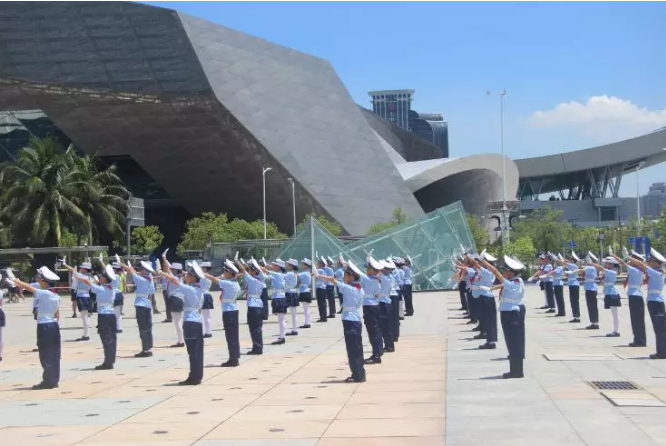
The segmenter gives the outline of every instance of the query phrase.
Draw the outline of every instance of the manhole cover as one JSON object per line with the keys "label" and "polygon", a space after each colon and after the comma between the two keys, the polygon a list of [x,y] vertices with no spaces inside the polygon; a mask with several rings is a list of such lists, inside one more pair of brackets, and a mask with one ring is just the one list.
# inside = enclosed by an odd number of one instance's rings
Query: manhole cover
{"label": "manhole cover", "polygon": [[270,428],[269,431],[272,432],[282,432],[286,431],[284,429],[276,428]]}
{"label": "manhole cover", "polygon": [[96,413],[90,413],[92,414],[87,414],[84,416],[89,417],[96,417],[100,415]]}
{"label": "manhole cover", "polygon": [[187,412],[188,415],[195,415],[201,413],[197,411],[190,411],[192,412]]}
{"label": "manhole cover", "polygon": [[169,432],[165,430],[157,430],[152,433],[154,434],[166,434]]}
{"label": "manhole cover", "polygon": [[633,383],[628,381],[590,381],[590,385],[596,389],[601,390],[637,390],[640,388]]}

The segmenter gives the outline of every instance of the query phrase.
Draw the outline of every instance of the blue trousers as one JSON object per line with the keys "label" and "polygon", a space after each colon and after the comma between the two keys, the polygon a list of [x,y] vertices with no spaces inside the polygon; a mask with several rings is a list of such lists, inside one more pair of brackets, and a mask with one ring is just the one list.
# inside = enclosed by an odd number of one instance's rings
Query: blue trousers
{"label": "blue trousers", "polygon": [[503,311],[500,313],[502,326],[510,359],[510,373],[514,375],[523,376],[523,360],[525,353],[525,313],[522,311]]}
{"label": "blue trousers", "polygon": [[146,352],[152,349],[153,345],[152,326],[152,309],[148,307],[135,306],[137,322],[142,345],[142,351]]}
{"label": "blue trousers", "polygon": [[634,337],[633,343],[640,345],[646,345],[647,343],[646,337],[645,316],[645,304],[642,296],[629,296],[629,307],[632,330]]}
{"label": "blue trousers", "polygon": [[379,326],[379,320],[380,314],[379,305],[374,306],[370,305],[365,305],[363,308],[363,318],[372,348],[372,356],[379,359],[383,354],[383,345],[380,327]]}
{"label": "blue trousers", "polygon": [[97,331],[100,337],[102,343],[104,354],[104,365],[112,365],[115,363],[117,346],[117,335],[116,314],[98,314]]}
{"label": "blue trousers", "polygon": [[330,316],[334,317],[336,313],[335,292],[335,287],[333,286],[327,286],[326,289],[326,297],[328,302],[329,312],[329,316]]}
{"label": "blue trousers", "polygon": [[185,321],[183,324],[183,330],[185,343],[189,358],[190,370],[188,380],[196,383],[200,383],[203,377],[204,361],[204,344],[202,323],[189,321]]}
{"label": "blue trousers", "polygon": [[399,307],[399,296],[394,295],[390,297],[391,299],[391,310],[390,314],[391,332],[394,342],[396,342],[399,340],[400,332]]}
{"label": "blue trousers", "polygon": [[238,310],[234,311],[223,311],[223,325],[225,332],[225,338],[228,345],[229,357],[230,360],[238,360],[240,356],[239,329],[238,314]]}
{"label": "blue trousers", "polygon": [[252,341],[252,351],[261,353],[263,350],[263,333],[262,329],[263,321],[262,314],[263,308],[255,307],[247,307],[247,319],[250,333]]}
{"label": "blue trousers", "polygon": [[666,357],[666,319],[665,304],[662,302],[652,301],[648,301],[647,305],[650,316],[652,322],[655,335],[656,353],[662,357]]}
{"label": "blue trousers", "polygon": [[327,300],[326,289],[322,288],[316,288],[316,296],[320,320],[327,321]]}
{"label": "blue trousers", "polygon": [[362,324],[358,321],[352,321],[342,320],[343,324],[345,343],[348,356],[348,362],[352,375],[352,379],[359,380],[365,379],[366,375],[365,375],[363,351],[362,340]]}
{"label": "blue trousers", "polygon": [[484,327],[486,335],[486,339],[488,343],[492,343],[497,342],[497,311],[495,299],[493,296],[482,296],[479,298],[483,304]]}
{"label": "blue trousers", "polygon": [[263,288],[261,294],[261,299],[263,303],[262,314],[262,318],[263,320],[267,320],[269,316],[269,311],[268,294],[268,290],[267,288]]}
{"label": "blue trousers", "polygon": [[412,284],[406,284],[404,285],[403,286],[403,292],[405,303],[405,314],[408,315],[413,315],[414,313],[413,301],[412,294]]}
{"label": "blue trousers", "polygon": [[60,330],[57,322],[51,322],[37,325],[37,344],[39,352],[39,357],[41,365],[43,369],[43,375],[42,380],[43,384],[50,386],[54,386],[59,383],[60,375],[61,344]]}
{"label": "blue trousers", "polygon": [[394,342],[394,336],[392,333],[392,303],[388,303],[380,302],[379,307],[379,323],[385,349],[394,350],[395,347]]}

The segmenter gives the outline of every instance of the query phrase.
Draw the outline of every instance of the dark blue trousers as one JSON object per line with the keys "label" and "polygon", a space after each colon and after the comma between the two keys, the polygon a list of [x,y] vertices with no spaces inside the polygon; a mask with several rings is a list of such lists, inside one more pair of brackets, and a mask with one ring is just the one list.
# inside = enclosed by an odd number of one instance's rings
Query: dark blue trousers
{"label": "dark blue trousers", "polygon": [[153,346],[152,325],[152,309],[147,307],[143,307],[135,306],[137,322],[142,345],[142,351],[146,352],[151,350]]}
{"label": "dark blue trousers", "polygon": [[553,287],[554,293],[557,309],[557,316],[565,316],[566,312],[565,306],[564,297],[563,285],[557,285]]}
{"label": "dark blue trousers", "polygon": [[185,321],[183,324],[183,330],[185,343],[189,358],[190,370],[188,380],[195,383],[200,383],[203,377],[204,361],[204,344],[202,323],[189,321]]}
{"label": "dark blue trousers", "polygon": [[268,290],[267,288],[263,288],[261,294],[261,299],[263,303],[262,314],[262,319],[264,320],[268,320],[269,314]]}
{"label": "dark blue trousers", "polygon": [[327,321],[327,302],[326,289],[320,288],[316,288],[316,297],[318,308],[319,316],[320,320]]}
{"label": "dark blue trousers", "polygon": [[587,305],[589,319],[591,324],[599,324],[599,317],[597,297],[597,291],[585,290],[586,305]]}
{"label": "dark blue trousers", "polygon": [[501,322],[510,358],[510,372],[512,375],[523,376],[523,359],[525,355],[525,313],[522,311],[503,311],[500,313],[501,317]]}
{"label": "dark blue trousers", "polygon": [[262,329],[263,321],[262,314],[263,308],[255,307],[247,307],[247,319],[252,342],[252,351],[262,353],[263,351],[263,333]]}
{"label": "dark blue trousers", "polygon": [[379,318],[380,314],[379,305],[374,306],[370,305],[365,305],[363,308],[363,318],[372,348],[372,356],[379,359],[383,354],[383,345],[380,327],[379,326]]}
{"label": "dark blue trousers", "polygon": [[460,281],[458,285],[459,296],[460,296],[461,307],[464,311],[468,311],[467,298],[467,285],[466,281]]}
{"label": "dark blue trousers", "polygon": [[629,296],[629,307],[632,330],[634,337],[633,343],[639,345],[647,345],[646,337],[645,316],[645,304],[642,296]]}
{"label": "dark blue trousers", "polygon": [[379,307],[379,322],[381,333],[383,339],[384,347],[389,350],[395,350],[394,340],[394,336],[391,329],[392,322],[392,304],[388,303],[380,302]]}
{"label": "dark blue trousers", "polygon": [[666,357],[666,323],[665,304],[662,302],[652,301],[648,301],[647,305],[651,320],[653,325],[653,329],[655,334],[656,352],[660,357]]}
{"label": "dark blue trousers", "polygon": [[229,357],[230,360],[238,360],[240,356],[239,329],[238,314],[238,310],[234,311],[223,311],[223,325],[225,332],[225,338],[228,345]]}
{"label": "dark blue trousers", "polygon": [[39,357],[43,372],[42,383],[48,386],[54,386],[59,383],[60,375],[61,343],[60,330],[57,322],[37,324],[37,344],[39,352]]}
{"label": "dark blue trousers", "polygon": [[486,329],[487,329],[486,325],[487,323],[485,313],[486,308],[485,307],[485,303],[482,296],[477,297],[472,297],[472,303],[476,309],[476,318],[478,322],[480,329],[480,333],[486,333]]}
{"label": "dark blue trousers", "polygon": [[399,307],[399,296],[395,295],[391,295],[391,310],[390,314],[391,332],[393,336],[394,342],[396,342],[399,340],[400,332]]}
{"label": "dark blue trousers", "polygon": [[348,363],[354,380],[362,380],[366,377],[365,373],[362,340],[362,324],[358,321],[352,321],[342,320],[343,324],[345,343],[348,356]]}
{"label": "dark blue trousers", "polygon": [[569,287],[570,305],[571,305],[573,317],[576,318],[580,318],[580,314],[579,293],[580,287],[575,285]]}
{"label": "dark blue trousers", "polygon": [[116,314],[98,314],[97,331],[100,337],[102,343],[104,354],[104,365],[112,365],[115,363],[117,346],[117,335]]}
{"label": "dark blue trousers", "polygon": [[412,293],[412,284],[404,284],[403,287],[403,292],[405,303],[405,314],[409,316],[413,315],[414,311]]}
{"label": "dark blue trousers", "polygon": [[544,282],[545,290],[546,294],[547,302],[549,309],[555,309],[555,297],[554,293],[553,282]]}
{"label": "dark blue trousers", "polygon": [[335,287],[333,286],[327,286],[326,289],[326,297],[328,302],[329,312],[329,316],[334,317],[335,317],[336,312],[335,291]]}
{"label": "dark blue trousers", "polygon": [[486,339],[488,343],[493,343],[497,342],[497,311],[495,299],[493,296],[482,296],[478,299],[480,299],[484,308],[483,312],[484,320],[484,327],[486,335]]}

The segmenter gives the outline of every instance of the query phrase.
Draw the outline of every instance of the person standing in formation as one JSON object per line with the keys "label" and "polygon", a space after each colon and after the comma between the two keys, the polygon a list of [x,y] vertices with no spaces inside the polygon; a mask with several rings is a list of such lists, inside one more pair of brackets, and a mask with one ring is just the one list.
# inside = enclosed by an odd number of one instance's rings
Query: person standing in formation
{"label": "person standing in formation", "polygon": [[376,261],[372,256],[368,256],[366,260],[366,274],[361,275],[360,280],[363,290],[363,317],[368,335],[372,348],[372,355],[365,360],[365,364],[381,364],[383,352],[383,344],[379,321],[380,314],[378,297],[380,290],[380,280],[379,273],[383,268],[382,264]]}
{"label": "person standing in formation", "polygon": [[[345,267],[343,263],[344,261],[341,252],[337,260],[337,265],[338,269],[335,270],[334,276],[339,284],[344,281],[344,275]],[[337,314],[341,314],[343,310],[342,307],[343,301],[343,297],[339,287],[336,286],[336,290],[338,298],[340,308]]]}
{"label": "person standing in formation", "polygon": [[486,339],[486,343],[479,346],[479,349],[495,349],[497,340],[497,309],[494,295],[491,289],[494,283],[495,276],[491,271],[484,267],[482,261],[484,260],[489,264],[497,259],[483,251],[481,255],[472,258],[476,270],[479,276],[479,280],[474,286],[478,287],[480,301],[483,306],[482,315],[484,319],[483,327],[486,333],[480,333],[481,337],[478,336],[474,339]]}
{"label": "person standing in formation", "polygon": [[7,274],[13,285],[28,291],[37,297],[38,301],[37,314],[37,343],[40,361],[43,369],[42,382],[32,387],[33,390],[51,389],[59,387],[60,374],[61,344],[60,330],[58,321],[60,316],[59,311],[60,299],[57,294],[50,290],[49,287],[55,285],[60,279],[58,275],[49,270],[45,265],[38,269],[40,289],[35,288],[15,278],[11,270],[7,270]]}
{"label": "person standing in formation", "polygon": [[467,281],[462,269],[457,266],[460,259],[456,257],[455,262],[455,267],[456,267],[454,276],[458,281],[458,287],[459,297],[461,305],[460,310],[468,314],[469,316],[469,309],[467,299]]}
{"label": "person standing in formation", "polygon": [[[3,330],[6,325],[6,316],[3,309],[4,297],[4,290],[0,289],[0,362],[2,362],[4,344],[3,341]],[[0,276],[0,282],[1,280],[1,274]],[[36,297],[34,299],[36,302]],[[36,310],[35,313],[36,316]]]}
{"label": "person standing in formation", "polygon": [[553,269],[550,259],[550,252],[545,254],[540,254],[539,258],[541,264],[540,269],[529,279],[532,280],[538,277],[544,285],[546,297],[547,311],[544,313],[555,313],[555,298],[553,284],[553,277],[549,274]]}
{"label": "person standing in formation", "polygon": [[79,267],[79,276],[77,277],[76,286],[76,297],[77,307],[79,311],[79,315],[82,321],[83,331],[83,336],[75,340],[77,341],[89,341],[89,310],[92,308],[90,294],[90,285],[78,280],[78,278],[82,276],[92,280],[90,273],[92,267],[90,262],[84,262]]}
{"label": "person standing in formation", "polygon": [[298,335],[297,326],[298,328],[298,308],[300,304],[297,288],[298,280],[298,268],[299,262],[294,259],[289,259],[286,263],[286,269],[287,271],[284,277],[285,285],[285,296],[291,315],[291,331],[286,332],[286,336],[294,336]]}
{"label": "person standing in formation", "polygon": [[[184,339],[183,322],[184,294],[179,286],[169,279],[169,276],[163,276],[169,280],[169,304],[171,312],[172,321],[176,332],[177,338],[177,343],[170,346],[173,348],[180,348],[185,347]],[[162,257],[162,269],[171,273],[169,274],[182,282],[183,278],[182,270],[183,270],[182,264],[178,263],[170,264],[166,257],[166,250]]]}
{"label": "person standing in formation", "polygon": [[568,322],[572,323],[581,323],[580,316],[579,291],[580,286],[578,272],[578,264],[580,261],[575,252],[571,251],[571,258],[566,259],[562,262],[566,267],[567,282],[569,290],[570,303],[572,311],[573,319]]}
{"label": "person standing in formation", "polygon": [[635,257],[629,259],[629,263],[646,273],[648,281],[647,292],[647,305],[655,335],[656,353],[649,355],[650,359],[666,359],[666,314],[663,291],[664,283],[664,273],[663,266],[666,262],[666,258],[660,253],[653,248],[651,248],[649,259],[644,262]]}
{"label": "person standing in formation", "polygon": [[77,316],[77,311],[78,305],[76,296],[77,294],[77,285],[76,280],[71,274],[70,276],[70,285],[71,301],[72,313],[73,311],[71,318],[75,319],[79,316]]}
{"label": "person standing in formation", "polygon": [[611,310],[613,321],[613,331],[605,336],[609,337],[620,337],[620,320],[619,309],[621,306],[621,301],[619,291],[616,286],[616,281],[619,270],[619,263],[614,257],[610,256],[603,259],[603,265],[590,262],[600,273],[604,284],[603,288],[604,292],[604,308]]}
{"label": "person standing in formation", "polygon": [[[204,331],[203,338],[212,338],[212,310],[214,310],[214,303],[213,298],[210,292],[212,282],[205,277],[199,279],[199,287],[203,296],[203,301],[201,313]],[[211,262],[202,262],[198,265],[204,273],[210,273],[211,269]]]}
{"label": "person standing in formation", "polygon": [[409,255],[404,258],[404,263],[401,268],[404,274],[403,279],[403,293],[405,305],[405,316],[413,316],[414,312],[412,290],[412,260]]}
{"label": "person standing in formation", "polygon": [[263,355],[263,319],[262,315],[263,311],[263,303],[261,299],[262,290],[264,289],[265,283],[260,277],[264,277],[261,273],[261,267],[255,259],[250,259],[246,267],[239,262],[236,263],[240,273],[244,275],[247,295],[247,319],[252,342],[252,346],[251,350],[247,352],[247,355]]}
{"label": "person standing in formation", "polygon": [[177,287],[183,298],[183,316],[184,320],[183,325],[185,342],[188,354],[190,368],[188,377],[183,381],[177,383],[182,386],[189,385],[199,385],[203,379],[204,363],[204,346],[202,320],[200,312],[204,299],[202,290],[199,285],[201,280],[205,280],[205,274],[196,261],[192,261],[185,276],[181,278],[167,272],[170,268],[165,268],[159,273],[164,277],[172,284]]}
{"label": "person standing in formation", "polygon": [[[619,264],[627,269],[627,277],[624,285],[626,289],[628,285],[628,297],[630,318],[633,336],[633,340],[628,347],[645,347],[647,343],[645,323],[645,305],[641,288],[645,281],[645,274],[639,268],[629,265],[625,260],[615,255],[611,255]],[[638,253],[632,250],[631,256],[643,262],[645,261],[645,257]],[[629,252],[624,255],[628,260],[630,259]]]}
{"label": "person standing in formation", "polygon": [[220,298],[222,307],[222,315],[224,331],[229,353],[229,360],[221,364],[221,367],[238,367],[240,358],[239,325],[239,315],[238,306],[236,300],[240,292],[240,286],[235,278],[239,273],[238,269],[228,258],[223,265],[223,275],[221,279],[210,274],[204,274],[205,277],[218,284],[221,290]]}
{"label": "person standing in formation", "polygon": [[175,288],[175,285],[171,284],[169,280],[165,276],[161,276],[161,284],[163,299],[165,306],[165,318],[162,323],[172,323],[173,321],[170,302],[170,293],[173,288]]}
{"label": "person standing in formation", "polygon": [[500,312],[502,327],[509,354],[510,371],[503,374],[503,378],[507,379],[524,377],[523,363],[525,354],[525,318],[526,312],[524,304],[524,285],[519,273],[526,268],[518,259],[505,255],[503,274],[489,262],[484,259],[479,260],[485,268],[491,271],[500,282],[502,289],[500,303]]}
{"label": "person standing in formation", "polygon": [[[335,289],[335,286],[332,282],[326,284],[326,297],[328,304],[328,318],[333,320],[336,316]],[[332,269],[333,261],[331,257],[322,257],[325,266],[324,269],[324,274],[329,277],[335,276],[334,270]]]}
{"label": "person standing in formation", "polygon": [[561,255],[551,255],[551,258],[555,265],[550,275],[553,277],[553,286],[555,299],[557,310],[556,317],[566,317],[566,311],[564,299],[564,281],[565,277],[564,260]]}
{"label": "person standing in formation", "polygon": [[261,268],[268,276],[269,280],[271,280],[273,293],[271,304],[273,314],[277,314],[278,320],[279,333],[277,340],[272,342],[271,345],[280,345],[286,343],[286,326],[285,317],[289,306],[285,296],[285,279],[286,265],[284,261],[278,258],[272,264],[273,272],[267,268]]}
{"label": "person standing in formation", "polygon": [[[316,297],[319,315],[319,319],[315,322],[327,322],[327,309],[326,282],[320,278],[316,278],[315,281],[316,293]],[[314,276],[316,277],[325,275],[325,262],[322,257],[317,259],[317,274]]]}
{"label": "person standing in formation", "polygon": [[302,259],[303,271],[298,275],[299,289],[299,302],[302,303],[304,311],[304,324],[298,328],[307,329],[311,328],[311,312],[310,307],[312,300],[311,286],[312,280],[312,261],[307,258]]}
{"label": "person standing in formation", "polygon": [[263,257],[257,262],[262,268],[262,270],[258,272],[257,278],[262,282],[262,286],[261,299],[263,304],[262,315],[263,321],[268,320],[270,311],[269,310],[268,288],[267,283],[267,278],[263,270],[264,267],[265,269],[268,265],[265,259]]}
{"label": "person standing in formation", "polygon": [[364,365],[362,338],[362,329],[361,314],[360,310],[363,303],[363,295],[362,286],[359,282],[364,276],[359,268],[354,265],[352,261],[346,263],[344,275],[344,281],[338,281],[335,277],[323,276],[319,276],[318,271],[315,271],[316,278],[334,283],[342,292],[343,300],[342,309],[343,307],[342,318],[346,349],[348,356],[348,363],[352,374],[345,381],[351,383],[359,383],[367,381]]}
{"label": "person standing in formation", "polygon": [[381,334],[383,339],[384,347],[383,352],[391,353],[395,351],[395,336],[392,329],[393,324],[391,295],[394,287],[394,280],[391,274],[395,268],[395,264],[390,260],[386,261],[378,261],[383,266],[380,278],[380,290],[378,295],[379,305],[379,322]]}
{"label": "person standing in formation", "polygon": [[99,284],[95,284],[90,278],[78,273],[71,267],[64,262],[61,262],[62,266],[77,276],[78,283],[83,283],[89,286],[92,292],[96,294],[98,309],[98,323],[97,327],[104,353],[104,360],[102,364],[95,367],[96,370],[112,370],[115,364],[117,347],[117,328],[116,315],[113,308],[116,292],[113,283],[117,278],[111,265],[104,265],[100,258],[104,270],[99,275]]}
{"label": "person standing in formation", "polygon": [[[116,333],[123,333],[122,324],[122,320],[124,301],[124,273],[121,266],[118,262],[112,262],[112,267],[115,275],[115,279],[112,282],[115,294],[114,295],[113,308],[116,319]],[[103,266],[105,268],[104,263]]]}
{"label": "person standing in formation", "polygon": [[597,298],[597,285],[598,273],[597,269],[594,265],[598,260],[594,254],[588,251],[586,259],[587,266],[579,269],[569,271],[568,274],[576,274],[583,273],[586,303],[590,325],[585,328],[589,330],[595,330],[599,329],[599,316]]}
{"label": "person standing in formation", "polygon": [[151,357],[153,344],[152,327],[152,304],[149,296],[154,293],[154,286],[153,275],[155,272],[149,262],[141,261],[138,267],[138,272],[128,263],[127,265],[120,262],[117,257],[117,260],[123,268],[130,276],[136,288],[134,306],[135,306],[136,316],[142,348],[141,352],[134,355],[135,357],[140,358]]}

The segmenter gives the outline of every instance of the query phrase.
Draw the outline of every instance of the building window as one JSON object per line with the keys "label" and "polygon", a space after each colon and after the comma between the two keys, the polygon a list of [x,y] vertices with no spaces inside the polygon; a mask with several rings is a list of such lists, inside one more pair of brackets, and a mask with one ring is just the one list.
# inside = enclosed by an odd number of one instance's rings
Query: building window
{"label": "building window", "polygon": [[616,209],[615,207],[611,207],[605,206],[607,207],[601,207],[600,210],[600,220],[603,221],[612,221],[616,220],[617,216],[616,213]]}

